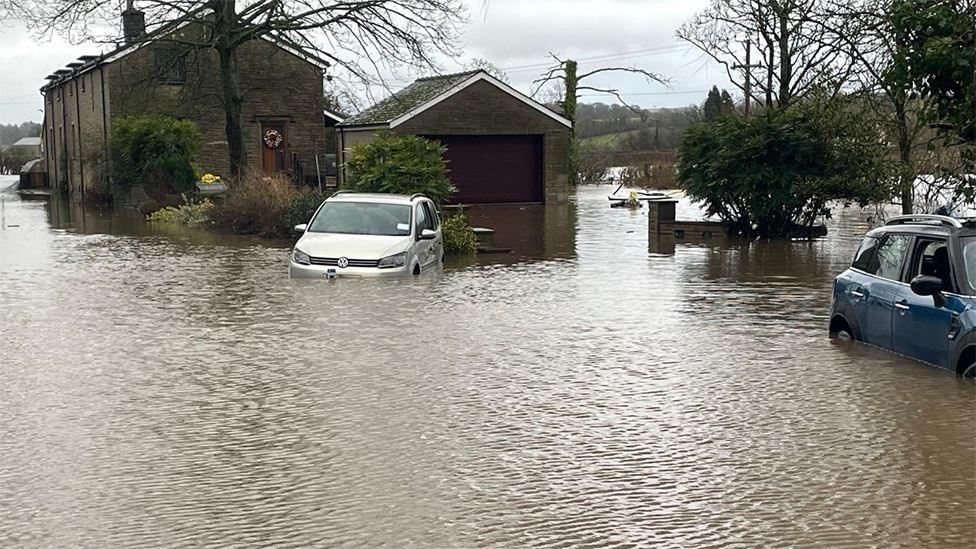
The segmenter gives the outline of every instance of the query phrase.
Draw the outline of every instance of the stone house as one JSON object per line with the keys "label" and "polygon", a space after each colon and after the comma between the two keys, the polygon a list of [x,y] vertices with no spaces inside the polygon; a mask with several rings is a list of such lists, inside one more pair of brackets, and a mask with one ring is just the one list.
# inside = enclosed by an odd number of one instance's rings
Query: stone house
{"label": "stone house", "polygon": [[569,193],[568,161],[571,121],[521,93],[482,70],[419,79],[407,87],[359,114],[348,118],[338,125],[340,164],[352,146],[370,142],[381,130],[403,135],[419,135],[445,144],[450,178],[459,189],[454,201],[463,204],[536,203],[562,203],[567,201]]}
{"label": "stone house", "polygon": [[[50,184],[81,194],[105,189],[112,119],[122,116],[160,115],[196,121],[204,137],[203,149],[196,160],[201,170],[220,175],[229,174],[228,150],[221,99],[217,53],[206,49],[193,49],[182,46],[180,39],[205,30],[193,17],[175,21],[147,36],[144,13],[131,9],[123,13],[124,43],[110,52],[98,56],[85,55],[47,77],[48,83],[41,88],[45,104],[44,134],[46,162]],[[323,83],[328,63],[299,53],[269,39],[258,38],[242,45],[237,52],[238,72],[243,101],[244,134],[249,172],[286,173],[310,182],[317,178],[315,159],[335,150],[326,146]],[[268,146],[263,138],[268,130],[278,131],[282,138],[278,147]]]}

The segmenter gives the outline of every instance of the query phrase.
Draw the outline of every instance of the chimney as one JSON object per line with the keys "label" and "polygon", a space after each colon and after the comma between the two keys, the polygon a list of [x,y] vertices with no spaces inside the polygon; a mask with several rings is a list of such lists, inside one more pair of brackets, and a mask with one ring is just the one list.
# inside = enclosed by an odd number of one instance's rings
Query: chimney
{"label": "chimney", "polygon": [[133,0],[127,0],[127,9],[122,13],[123,31],[126,44],[131,44],[139,41],[146,33],[145,16],[144,12],[135,9]]}

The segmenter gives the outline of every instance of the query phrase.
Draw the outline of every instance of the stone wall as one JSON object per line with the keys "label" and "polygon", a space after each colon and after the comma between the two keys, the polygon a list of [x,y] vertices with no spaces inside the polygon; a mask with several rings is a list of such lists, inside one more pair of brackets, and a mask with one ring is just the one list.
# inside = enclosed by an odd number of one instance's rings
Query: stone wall
{"label": "stone wall", "polygon": [[[248,169],[256,173],[262,173],[262,121],[284,123],[286,165],[290,168],[297,162],[307,179],[315,180],[315,156],[333,152],[326,150],[325,137],[323,75],[319,67],[264,40],[254,40],[241,47],[237,53],[239,84],[243,100],[244,138]],[[137,50],[110,65],[111,117],[155,114],[195,120],[204,136],[204,145],[198,161],[202,170],[223,175],[229,174],[228,150],[222,104],[218,59],[216,53],[208,50],[187,52],[185,59],[186,79],[185,84],[168,84],[153,78],[158,50],[173,49],[172,43],[162,41]]]}

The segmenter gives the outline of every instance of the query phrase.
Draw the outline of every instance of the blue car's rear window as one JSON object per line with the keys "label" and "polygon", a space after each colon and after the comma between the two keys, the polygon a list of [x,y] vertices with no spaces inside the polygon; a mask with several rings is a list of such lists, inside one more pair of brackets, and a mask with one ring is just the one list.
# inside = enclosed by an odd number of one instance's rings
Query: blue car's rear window
{"label": "blue car's rear window", "polygon": [[852,267],[874,275],[877,269],[877,251],[878,239],[871,236],[865,236],[855,256]]}

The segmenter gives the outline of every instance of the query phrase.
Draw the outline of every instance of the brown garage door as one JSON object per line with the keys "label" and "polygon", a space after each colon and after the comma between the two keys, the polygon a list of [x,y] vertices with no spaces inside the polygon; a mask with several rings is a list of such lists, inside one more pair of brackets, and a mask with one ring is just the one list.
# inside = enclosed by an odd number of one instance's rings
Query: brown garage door
{"label": "brown garage door", "polygon": [[451,179],[459,190],[453,201],[466,204],[480,203],[543,202],[542,175],[543,170],[542,135],[488,135],[482,136],[434,135],[427,138],[438,140],[447,146],[446,156]]}

